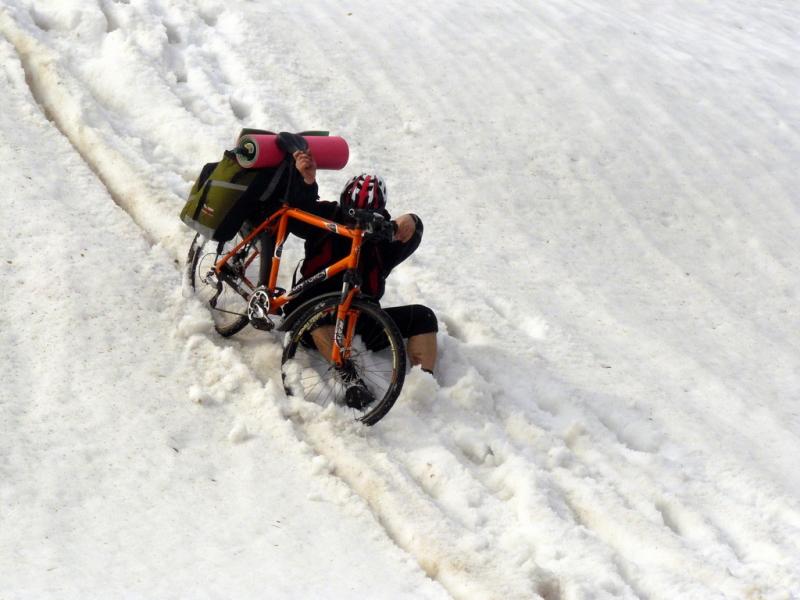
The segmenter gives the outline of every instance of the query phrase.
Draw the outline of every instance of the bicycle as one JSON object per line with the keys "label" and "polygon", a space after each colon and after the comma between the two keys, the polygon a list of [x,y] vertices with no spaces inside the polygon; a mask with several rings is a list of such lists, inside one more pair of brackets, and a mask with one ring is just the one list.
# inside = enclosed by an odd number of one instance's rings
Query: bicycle
{"label": "bicycle", "polygon": [[[396,325],[377,303],[362,295],[358,272],[361,245],[373,240],[392,239],[394,226],[378,213],[351,209],[352,226],[336,223],[284,203],[256,227],[244,226],[231,242],[217,242],[196,234],[189,251],[187,265],[191,286],[211,309],[216,331],[225,336],[231,336],[250,324],[259,329],[285,331],[281,370],[284,389],[288,395],[300,396],[323,406],[332,403],[351,407],[358,420],[372,426],[390,411],[401,390],[405,377],[406,355],[402,337]],[[283,247],[289,235],[288,224],[292,218],[352,240],[349,255],[296,282],[288,292],[277,285]],[[308,289],[344,271],[342,291],[324,294],[305,301],[276,325],[272,318],[281,316],[286,305]],[[354,406],[349,393],[354,384],[367,389],[370,402]],[[329,350],[314,332],[326,325],[333,327],[329,358],[324,356]]]}

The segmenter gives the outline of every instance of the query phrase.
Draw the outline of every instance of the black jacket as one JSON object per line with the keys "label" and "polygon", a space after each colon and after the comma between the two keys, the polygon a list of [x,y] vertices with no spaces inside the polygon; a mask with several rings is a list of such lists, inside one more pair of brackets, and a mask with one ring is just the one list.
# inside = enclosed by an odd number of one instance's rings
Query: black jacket
{"label": "black jacket", "polygon": [[[283,169],[277,181],[272,182],[278,171],[276,167],[260,169],[256,178],[250,185],[238,203],[237,208],[241,206],[247,213],[247,218],[254,224],[260,223],[273,213],[281,206],[281,202],[288,198],[289,205],[300,207],[312,205],[318,199],[318,189],[316,183],[307,186],[292,166]],[[273,187],[272,192],[264,200],[259,199],[271,184]]]}
{"label": "black jacket", "polygon": [[[362,293],[377,301],[384,295],[385,282],[392,269],[402,262],[412,254],[420,244],[423,232],[422,220],[416,215],[412,215],[416,223],[415,234],[405,243],[397,241],[366,242],[361,246],[360,273],[362,281]],[[290,224],[290,232],[305,240],[305,259],[300,273],[306,278],[349,254],[351,245],[350,239],[304,223],[292,220]],[[326,219],[339,223],[347,224],[347,220],[338,203],[318,200],[318,190],[316,182],[310,186],[299,183],[307,189],[293,195],[291,205]],[[310,288],[295,302],[325,293],[342,289],[344,273],[340,274]],[[392,218],[387,211],[381,209],[381,213],[387,219]]]}

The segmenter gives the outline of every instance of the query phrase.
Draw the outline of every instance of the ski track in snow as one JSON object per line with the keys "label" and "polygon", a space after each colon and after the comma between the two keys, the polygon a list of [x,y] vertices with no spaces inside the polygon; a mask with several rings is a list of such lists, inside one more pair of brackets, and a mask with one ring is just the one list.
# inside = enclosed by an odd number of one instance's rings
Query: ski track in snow
{"label": "ski track in snow", "polygon": [[[797,216],[783,152],[797,153],[797,119],[776,124],[776,137],[754,136],[744,127],[724,154],[714,150],[720,141],[699,126],[701,115],[718,129],[736,130],[742,114],[721,110],[690,111],[680,90],[660,90],[674,105],[645,101],[654,90],[669,86],[627,59],[646,50],[662,69],[685,61],[686,77],[715,98],[730,92],[703,70],[746,67],[724,64],[724,57],[750,50],[784,69],[785,54],[770,55],[746,27],[759,25],[778,36],[777,11],[751,22],[743,12],[703,14],[703,7],[684,6],[696,18],[678,21],[656,8],[618,13],[595,3],[483,6],[466,18],[460,3],[445,3],[422,18],[406,19],[415,8],[388,6],[379,22],[394,24],[396,38],[364,32],[342,6],[252,8],[223,11],[219,3],[102,2],[18,4],[0,15],[0,31],[16,48],[38,102],[147,236],[182,260],[191,237],[176,219],[186,189],[202,162],[214,159],[243,125],[299,129],[319,124],[358,133],[351,160],[352,169],[375,164],[393,180],[410,182],[403,197],[430,198],[445,171],[454,197],[463,197],[473,211],[515,212],[515,194],[495,194],[498,169],[508,169],[504,184],[519,193],[532,187],[541,202],[518,208],[523,218],[498,221],[503,233],[489,253],[470,252],[475,272],[494,272],[493,262],[541,237],[541,253],[521,258],[513,274],[531,279],[485,287],[511,289],[540,299],[521,315],[514,294],[476,294],[475,282],[424,251],[394,276],[389,296],[443,306],[439,382],[412,370],[402,396],[383,424],[366,431],[343,415],[274,394],[272,400],[332,473],[365,500],[390,537],[457,598],[662,598],[788,598],[800,593],[800,507],[795,499],[800,483],[786,475],[797,449],[798,417],[749,403],[766,379],[724,380],[740,361],[773,376],[772,398],[796,380],[797,342],[771,314],[796,318],[796,258],[785,251]],[[233,352],[249,369],[236,375],[276,388],[280,339],[248,330],[233,340],[219,340],[218,353]],[[373,113],[333,90],[372,88],[387,118],[380,124],[406,138],[395,165],[387,152],[397,151],[369,121]],[[248,14],[305,28],[303,40],[275,31],[265,52],[253,53],[245,31]],[[472,226],[432,207],[425,237],[441,233],[443,254],[472,238]],[[619,288],[591,285],[598,272],[611,282],[624,248],[640,253],[640,265],[624,265],[636,295],[621,308]],[[690,215],[718,223],[710,242],[691,240],[684,252],[664,230],[696,231],[682,221]],[[574,34],[576,23],[589,32],[611,27],[628,37],[616,47],[558,43]],[[763,297],[751,285],[732,297],[723,272],[729,267],[785,292],[785,298]],[[674,321],[680,313],[718,318],[708,331],[693,338],[709,351],[687,352],[688,332],[706,324]],[[779,121],[791,100],[756,96],[749,108]],[[777,173],[762,168],[744,183],[735,173],[755,150]],[[699,244],[726,268],[694,277]],[[619,144],[594,147],[585,132],[620,127]],[[683,195],[655,211],[664,173]],[[735,354],[713,353],[739,335],[771,349],[745,348]],[[710,182],[686,164],[681,149],[724,178]],[[661,390],[639,383],[637,367],[644,365],[664,378]],[[706,65],[678,49],[700,39],[709,56]],[[643,84],[633,91],[606,64],[628,68]],[[344,174],[320,174],[323,196],[332,196]],[[717,413],[669,400],[678,396],[720,404]],[[768,217],[742,201],[751,194],[770,199]],[[393,40],[433,34],[428,44],[399,46]],[[374,52],[353,54],[352,39],[358,32]],[[98,44],[97,60],[83,61],[80,43]],[[723,439],[702,441],[709,416],[720,417],[712,430]],[[600,206],[604,221],[577,204],[588,197]],[[606,235],[605,256],[594,256],[596,235]],[[744,244],[753,251],[727,259],[726,249]],[[522,80],[532,54],[539,58],[533,78]],[[523,37],[530,52],[516,54],[510,41]],[[595,84],[609,91],[582,104]],[[451,91],[449,95],[424,93],[434,83]],[[520,115],[538,113],[554,117],[546,123]],[[347,59],[348,68],[331,73],[328,66]],[[565,104],[559,114],[550,109],[555,99]],[[562,230],[575,237],[546,240]],[[634,141],[630,123],[643,125]],[[163,139],[165,118],[174,136]],[[685,308],[667,303],[685,297]],[[638,153],[626,157],[626,142]],[[352,12],[370,10],[358,2]]]}

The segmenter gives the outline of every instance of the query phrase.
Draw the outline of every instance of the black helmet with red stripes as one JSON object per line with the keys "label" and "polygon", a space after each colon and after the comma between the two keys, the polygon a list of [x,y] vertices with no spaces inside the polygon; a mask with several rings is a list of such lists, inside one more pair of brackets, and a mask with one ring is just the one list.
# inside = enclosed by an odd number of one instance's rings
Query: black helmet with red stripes
{"label": "black helmet with red stripes", "polygon": [[387,196],[387,192],[385,183],[381,177],[375,174],[363,173],[350,179],[344,188],[340,196],[340,206],[345,210],[352,208],[358,209],[377,210],[385,208]]}

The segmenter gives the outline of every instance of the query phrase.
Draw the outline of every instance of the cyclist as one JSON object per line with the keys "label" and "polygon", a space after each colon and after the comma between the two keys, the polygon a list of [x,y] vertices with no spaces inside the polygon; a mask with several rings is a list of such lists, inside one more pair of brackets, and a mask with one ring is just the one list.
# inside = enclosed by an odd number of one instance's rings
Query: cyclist
{"label": "cyclist", "polygon": [[[296,152],[294,156],[297,169],[302,176],[305,190],[295,196],[292,205],[335,222],[347,223],[349,219],[346,211],[351,208],[374,210],[389,220],[390,216],[386,209],[386,185],[379,176],[372,174],[361,174],[349,180],[341,193],[339,203],[319,200],[316,179],[316,165],[310,153]],[[383,296],[386,279],[392,270],[415,251],[422,239],[423,227],[421,219],[415,214],[404,214],[393,220],[395,231],[393,240],[364,244],[361,251],[361,289],[363,294],[377,301]],[[412,365],[418,365],[424,370],[432,374],[435,365],[437,349],[436,336],[438,329],[437,318],[431,309],[421,304],[383,308],[396,324],[403,337],[407,339],[407,352]],[[302,276],[311,275],[327,265],[348,255],[350,250],[350,240],[294,220],[290,228],[291,232],[305,240],[305,257],[301,269]],[[342,289],[344,273],[312,287],[307,297],[301,297],[286,307],[290,311],[310,296]],[[312,333],[317,349],[329,357],[332,340],[333,325],[324,325]],[[358,389],[351,394],[348,388],[347,396],[349,405],[351,396],[359,396],[354,404],[368,403],[370,399]],[[363,382],[355,380],[354,385],[363,388]]]}

